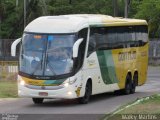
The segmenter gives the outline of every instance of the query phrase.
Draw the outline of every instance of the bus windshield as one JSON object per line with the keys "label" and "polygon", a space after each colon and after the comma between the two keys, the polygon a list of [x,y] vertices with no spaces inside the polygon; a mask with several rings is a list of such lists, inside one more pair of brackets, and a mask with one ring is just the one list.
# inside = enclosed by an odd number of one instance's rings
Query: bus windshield
{"label": "bus windshield", "polygon": [[26,33],[23,35],[21,52],[20,59],[20,72],[25,73],[30,75],[41,76],[53,76],[67,74],[71,72],[72,72],[73,67],[72,52],[73,52],[72,49],[75,42],[75,34],[54,35],[36,34],[30,34]]}

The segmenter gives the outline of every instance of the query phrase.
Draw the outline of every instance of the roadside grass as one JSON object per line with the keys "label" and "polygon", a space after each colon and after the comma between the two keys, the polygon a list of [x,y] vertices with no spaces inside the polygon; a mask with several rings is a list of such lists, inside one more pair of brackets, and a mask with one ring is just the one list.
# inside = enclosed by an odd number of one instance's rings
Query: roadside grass
{"label": "roadside grass", "polygon": [[[126,105],[121,107],[109,115],[107,115],[102,119],[105,120],[121,120],[124,118],[121,116],[126,115],[148,115],[148,114],[152,115],[150,114],[154,115],[152,114],[156,115],[160,114],[160,93],[159,95],[155,95],[148,97],[140,99]],[[160,117],[160,116],[158,116],[159,118],[157,119],[154,120],[158,120],[160,118]]]}
{"label": "roadside grass", "polygon": [[1,80],[0,78],[0,98],[16,98],[17,96],[17,81],[15,80]]}

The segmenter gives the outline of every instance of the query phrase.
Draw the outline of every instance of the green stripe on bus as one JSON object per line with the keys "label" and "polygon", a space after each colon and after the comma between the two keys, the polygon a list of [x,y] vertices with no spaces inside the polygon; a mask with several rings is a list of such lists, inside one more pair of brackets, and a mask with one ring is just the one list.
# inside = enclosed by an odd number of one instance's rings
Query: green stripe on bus
{"label": "green stripe on bus", "polygon": [[114,63],[112,55],[112,51],[110,50],[99,50],[101,51],[97,51],[97,54],[100,68],[101,72],[102,78],[105,84],[110,84],[117,83],[118,81],[116,74]]}

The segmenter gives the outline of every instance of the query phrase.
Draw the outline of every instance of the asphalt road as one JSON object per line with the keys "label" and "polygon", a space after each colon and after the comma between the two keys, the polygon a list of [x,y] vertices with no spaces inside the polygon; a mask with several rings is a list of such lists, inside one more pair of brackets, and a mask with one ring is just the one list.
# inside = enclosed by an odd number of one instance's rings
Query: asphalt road
{"label": "asphalt road", "polygon": [[[92,96],[91,100],[89,103],[84,105],[78,104],[76,100],[54,100],[56,99],[45,100],[43,104],[39,105],[37,105],[33,104],[31,99],[27,98],[19,98],[3,100],[2,98],[0,101],[0,113],[18,114],[21,115],[23,114],[23,116],[19,116],[20,120],[26,120],[30,119],[30,120],[34,119],[38,117],[38,120],[50,120],[50,118],[58,119],[62,120],[63,119],[79,119],[77,120],[86,119],[91,119],[89,120],[95,119],[95,120],[100,118],[105,114],[109,113],[115,110],[119,107],[126,104],[127,103],[135,100],[142,97],[147,96],[158,93],[160,93],[160,67],[149,67],[148,74],[148,78],[146,84],[142,86],[137,87],[136,92],[135,94],[127,95],[116,95],[112,93],[108,93]],[[38,114],[37,117],[33,114]],[[43,115],[45,114],[51,114],[49,115]],[[4,117],[0,117],[0,119],[2,118]]]}

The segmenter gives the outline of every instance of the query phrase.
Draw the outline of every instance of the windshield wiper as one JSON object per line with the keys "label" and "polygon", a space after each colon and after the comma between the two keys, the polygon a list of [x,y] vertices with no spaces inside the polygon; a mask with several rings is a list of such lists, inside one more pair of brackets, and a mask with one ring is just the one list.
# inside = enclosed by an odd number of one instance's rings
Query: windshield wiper
{"label": "windshield wiper", "polygon": [[39,63],[38,61],[38,63],[31,75],[35,75],[34,74],[38,69],[41,65],[41,70],[42,68],[43,61],[41,59]]}
{"label": "windshield wiper", "polygon": [[52,69],[50,69],[54,75],[57,75],[49,60],[48,59],[48,55],[47,53],[46,61],[46,65],[50,66],[48,67]]}
{"label": "windshield wiper", "polygon": [[49,61],[47,63],[49,67],[50,67],[53,74],[56,75],[57,75],[55,71],[54,70],[54,69],[51,65]]}

